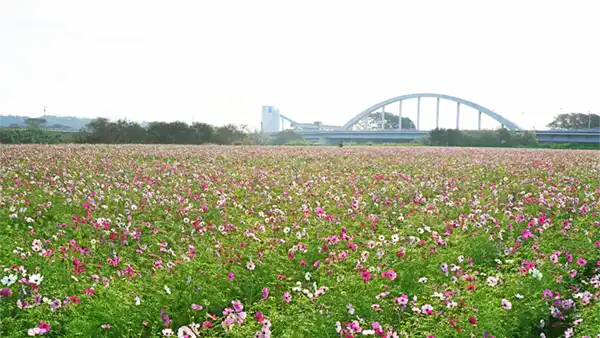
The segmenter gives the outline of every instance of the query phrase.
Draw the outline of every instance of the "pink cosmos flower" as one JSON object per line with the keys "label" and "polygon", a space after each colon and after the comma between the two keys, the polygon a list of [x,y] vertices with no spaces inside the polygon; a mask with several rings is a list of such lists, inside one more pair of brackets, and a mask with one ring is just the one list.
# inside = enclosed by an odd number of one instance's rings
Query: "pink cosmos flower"
{"label": "pink cosmos flower", "polygon": [[512,309],[512,303],[506,299],[502,299],[501,301],[501,305],[503,309],[508,310]]}
{"label": "pink cosmos flower", "polygon": [[48,331],[42,328],[41,329],[39,325],[33,328],[29,329],[28,330],[28,334],[29,336],[33,336],[42,335],[48,332]]}
{"label": "pink cosmos flower", "polygon": [[366,284],[372,277],[371,278],[371,273],[367,270],[366,269],[362,269],[360,272],[361,277]]}
{"label": "pink cosmos flower", "polygon": [[553,296],[553,292],[551,290],[547,289],[545,289],[542,293],[543,298],[552,298]]}
{"label": "pink cosmos flower", "polygon": [[383,335],[381,336],[385,335],[385,333],[382,326],[381,326],[379,322],[373,322],[371,325],[373,330],[374,330],[376,334]]}
{"label": "pink cosmos flower", "polygon": [[449,272],[447,263],[442,263],[440,266],[440,270],[446,275],[448,275],[448,271]]}
{"label": "pink cosmos flower", "polygon": [[229,281],[233,281],[235,278],[235,274],[233,272],[229,272],[228,275],[228,279]]}
{"label": "pink cosmos flower", "polygon": [[196,304],[192,304],[191,307],[194,310],[200,311],[204,308],[200,305]]}
{"label": "pink cosmos flower", "polygon": [[109,324],[103,324],[101,327],[105,329],[110,329],[112,326]]}
{"label": "pink cosmos flower", "polygon": [[405,294],[404,294],[399,297],[394,298],[394,302],[398,305],[407,305],[409,300],[407,295]]}
{"label": "pink cosmos flower", "polygon": [[283,294],[283,298],[286,303],[290,303],[292,298],[290,294],[288,293],[290,292],[286,292]]}
{"label": "pink cosmos flower", "polygon": [[395,280],[397,276],[396,272],[392,269],[382,272],[382,277],[385,278],[392,280]]}
{"label": "pink cosmos flower", "polygon": [[232,301],[232,305],[235,311],[237,312],[241,312],[243,309],[244,308],[241,302],[239,301]]}
{"label": "pink cosmos flower", "polygon": [[573,260],[573,255],[571,253],[567,253],[566,256],[567,256],[567,260],[570,264]]}
{"label": "pink cosmos flower", "polygon": [[428,315],[432,315],[433,313],[433,308],[430,304],[426,304],[421,307],[421,312],[426,314]]}
{"label": "pink cosmos flower", "polygon": [[586,260],[583,258],[578,258],[576,262],[579,266],[583,266],[587,264],[587,260]]}
{"label": "pink cosmos flower", "polygon": [[51,330],[51,326],[46,322],[41,320],[37,327],[40,330],[40,334],[44,334],[50,331]]}
{"label": "pink cosmos flower", "polygon": [[266,300],[269,296],[269,288],[266,288],[266,287],[262,289],[262,292],[263,300]]}

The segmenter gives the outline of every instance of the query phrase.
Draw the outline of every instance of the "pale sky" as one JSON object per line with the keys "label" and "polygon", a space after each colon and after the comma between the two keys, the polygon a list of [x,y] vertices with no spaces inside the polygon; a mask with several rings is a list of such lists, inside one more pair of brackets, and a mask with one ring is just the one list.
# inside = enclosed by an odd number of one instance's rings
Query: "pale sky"
{"label": "pale sky", "polygon": [[[120,118],[134,120],[201,121],[219,125],[227,123],[246,124],[255,128],[260,127],[261,105],[277,106],[282,113],[300,122],[318,121],[340,125],[371,105],[395,96],[420,92],[432,92],[456,96],[480,104],[514,121],[522,127],[543,129],[554,115],[564,112],[600,113],[600,4],[596,1],[375,1],[328,0],[154,1],[145,0],[93,1],[48,1],[0,0],[0,113],[39,116],[46,105],[50,115]],[[435,124],[435,99],[423,99],[421,127],[426,130]],[[455,103],[442,104],[441,127],[453,127],[455,119]],[[476,126],[476,111],[461,109],[461,125]],[[417,100],[403,105],[404,116],[415,117]],[[484,126],[494,126],[495,121],[484,119]]]}

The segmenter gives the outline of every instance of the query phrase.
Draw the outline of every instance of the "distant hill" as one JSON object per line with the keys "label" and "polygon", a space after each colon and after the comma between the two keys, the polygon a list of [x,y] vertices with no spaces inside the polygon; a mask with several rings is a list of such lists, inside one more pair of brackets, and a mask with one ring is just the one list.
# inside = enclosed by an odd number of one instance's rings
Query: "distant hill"
{"label": "distant hill", "polygon": [[[88,118],[69,117],[47,115],[47,116],[38,118],[44,118],[46,122],[43,127],[48,129],[67,130],[78,130],[83,127],[93,119]],[[0,127],[26,127],[25,120],[32,118],[27,116],[11,115],[2,115],[0,118]]]}
{"label": "distant hill", "polygon": [[[60,130],[71,130],[76,131],[82,128],[92,120],[91,118],[87,118],[64,116],[58,116],[49,115],[37,118],[44,118],[46,121],[42,128]],[[0,115],[0,127],[25,127],[26,125],[24,121],[32,117],[15,115]],[[143,127],[147,126],[148,122],[144,121],[140,123]]]}

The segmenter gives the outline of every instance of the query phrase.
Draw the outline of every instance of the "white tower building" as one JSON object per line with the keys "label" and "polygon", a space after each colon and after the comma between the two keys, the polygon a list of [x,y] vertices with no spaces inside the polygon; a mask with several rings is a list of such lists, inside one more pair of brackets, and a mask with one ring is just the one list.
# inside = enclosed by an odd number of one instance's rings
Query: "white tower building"
{"label": "white tower building", "polygon": [[262,106],[262,117],[261,128],[262,132],[271,133],[281,132],[281,118],[280,114],[279,109],[272,106]]}

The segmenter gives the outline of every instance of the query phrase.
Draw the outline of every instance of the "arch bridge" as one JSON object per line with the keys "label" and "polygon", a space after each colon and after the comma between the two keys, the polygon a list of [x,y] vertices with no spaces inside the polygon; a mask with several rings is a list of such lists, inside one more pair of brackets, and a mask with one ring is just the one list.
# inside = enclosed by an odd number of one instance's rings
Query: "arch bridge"
{"label": "arch bridge", "polygon": [[[267,116],[270,120],[281,122],[271,123],[274,128],[265,132],[276,133],[284,129],[284,121],[289,123],[290,127],[294,129],[305,137],[305,139],[321,143],[336,142],[348,140],[405,141],[417,140],[425,136],[428,132],[421,129],[421,98],[433,98],[437,99],[435,128],[439,128],[440,100],[456,102],[456,129],[459,129],[460,109],[462,105],[478,110],[478,129],[481,129],[481,120],[482,114],[487,115],[507,129],[515,131],[523,130],[517,124],[503,116],[485,107],[471,101],[449,95],[430,93],[416,93],[391,98],[380,102],[366,109],[353,117],[342,126],[326,125],[319,122],[309,123],[299,123],[279,113]],[[600,130],[537,130],[535,132],[539,142],[560,143],[564,142],[575,143],[600,144]],[[417,99],[417,109],[416,128],[407,129],[402,127],[402,111],[403,101]],[[385,121],[386,107],[398,103],[399,124],[393,128],[385,129]],[[370,117],[374,113],[381,113],[380,125],[368,130],[357,128],[361,122]]]}
{"label": "arch bridge", "polygon": [[281,118],[281,130],[285,121],[289,122],[290,126],[297,130],[353,130],[362,121],[370,117],[371,114],[376,113],[380,110],[381,116],[379,129],[384,130],[385,122],[386,107],[394,104],[398,104],[399,120],[400,121],[394,129],[402,130],[402,110],[403,102],[408,100],[417,99],[417,107],[416,130],[421,130],[421,98],[433,98],[437,99],[436,112],[436,121],[435,126],[439,129],[440,100],[452,101],[456,103],[456,129],[460,129],[460,109],[462,105],[472,108],[478,111],[478,129],[481,129],[481,120],[482,114],[487,115],[505,127],[510,130],[522,130],[519,126],[505,117],[485,107],[471,101],[449,95],[430,93],[416,93],[391,98],[378,103],[357,114],[342,126],[328,125],[324,125],[320,123],[299,123],[281,114],[277,118]]}
{"label": "arch bridge", "polygon": [[[440,100],[446,100],[456,102],[456,129],[459,129],[460,107],[463,105],[476,109],[479,113],[478,118],[478,129],[481,129],[481,115],[485,114],[498,122],[503,126],[510,130],[521,130],[521,128],[515,123],[485,107],[467,100],[449,95],[430,93],[415,93],[391,98],[387,100],[378,103],[370,107],[353,117],[341,127],[341,129],[350,130],[361,121],[378,110],[381,110],[381,128],[383,130],[385,110],[386,106],[396,103],[399,103],[399,121],[402,121],[402,105],[405,100],[413,99],[417,99],[417,112],[416,129],[420,131],[421,107],[421,98],[437,98],[436,113],[436,128],[439,128],[439,124]],[[402,129],[402,123],[398,123],[397,129]]]}

